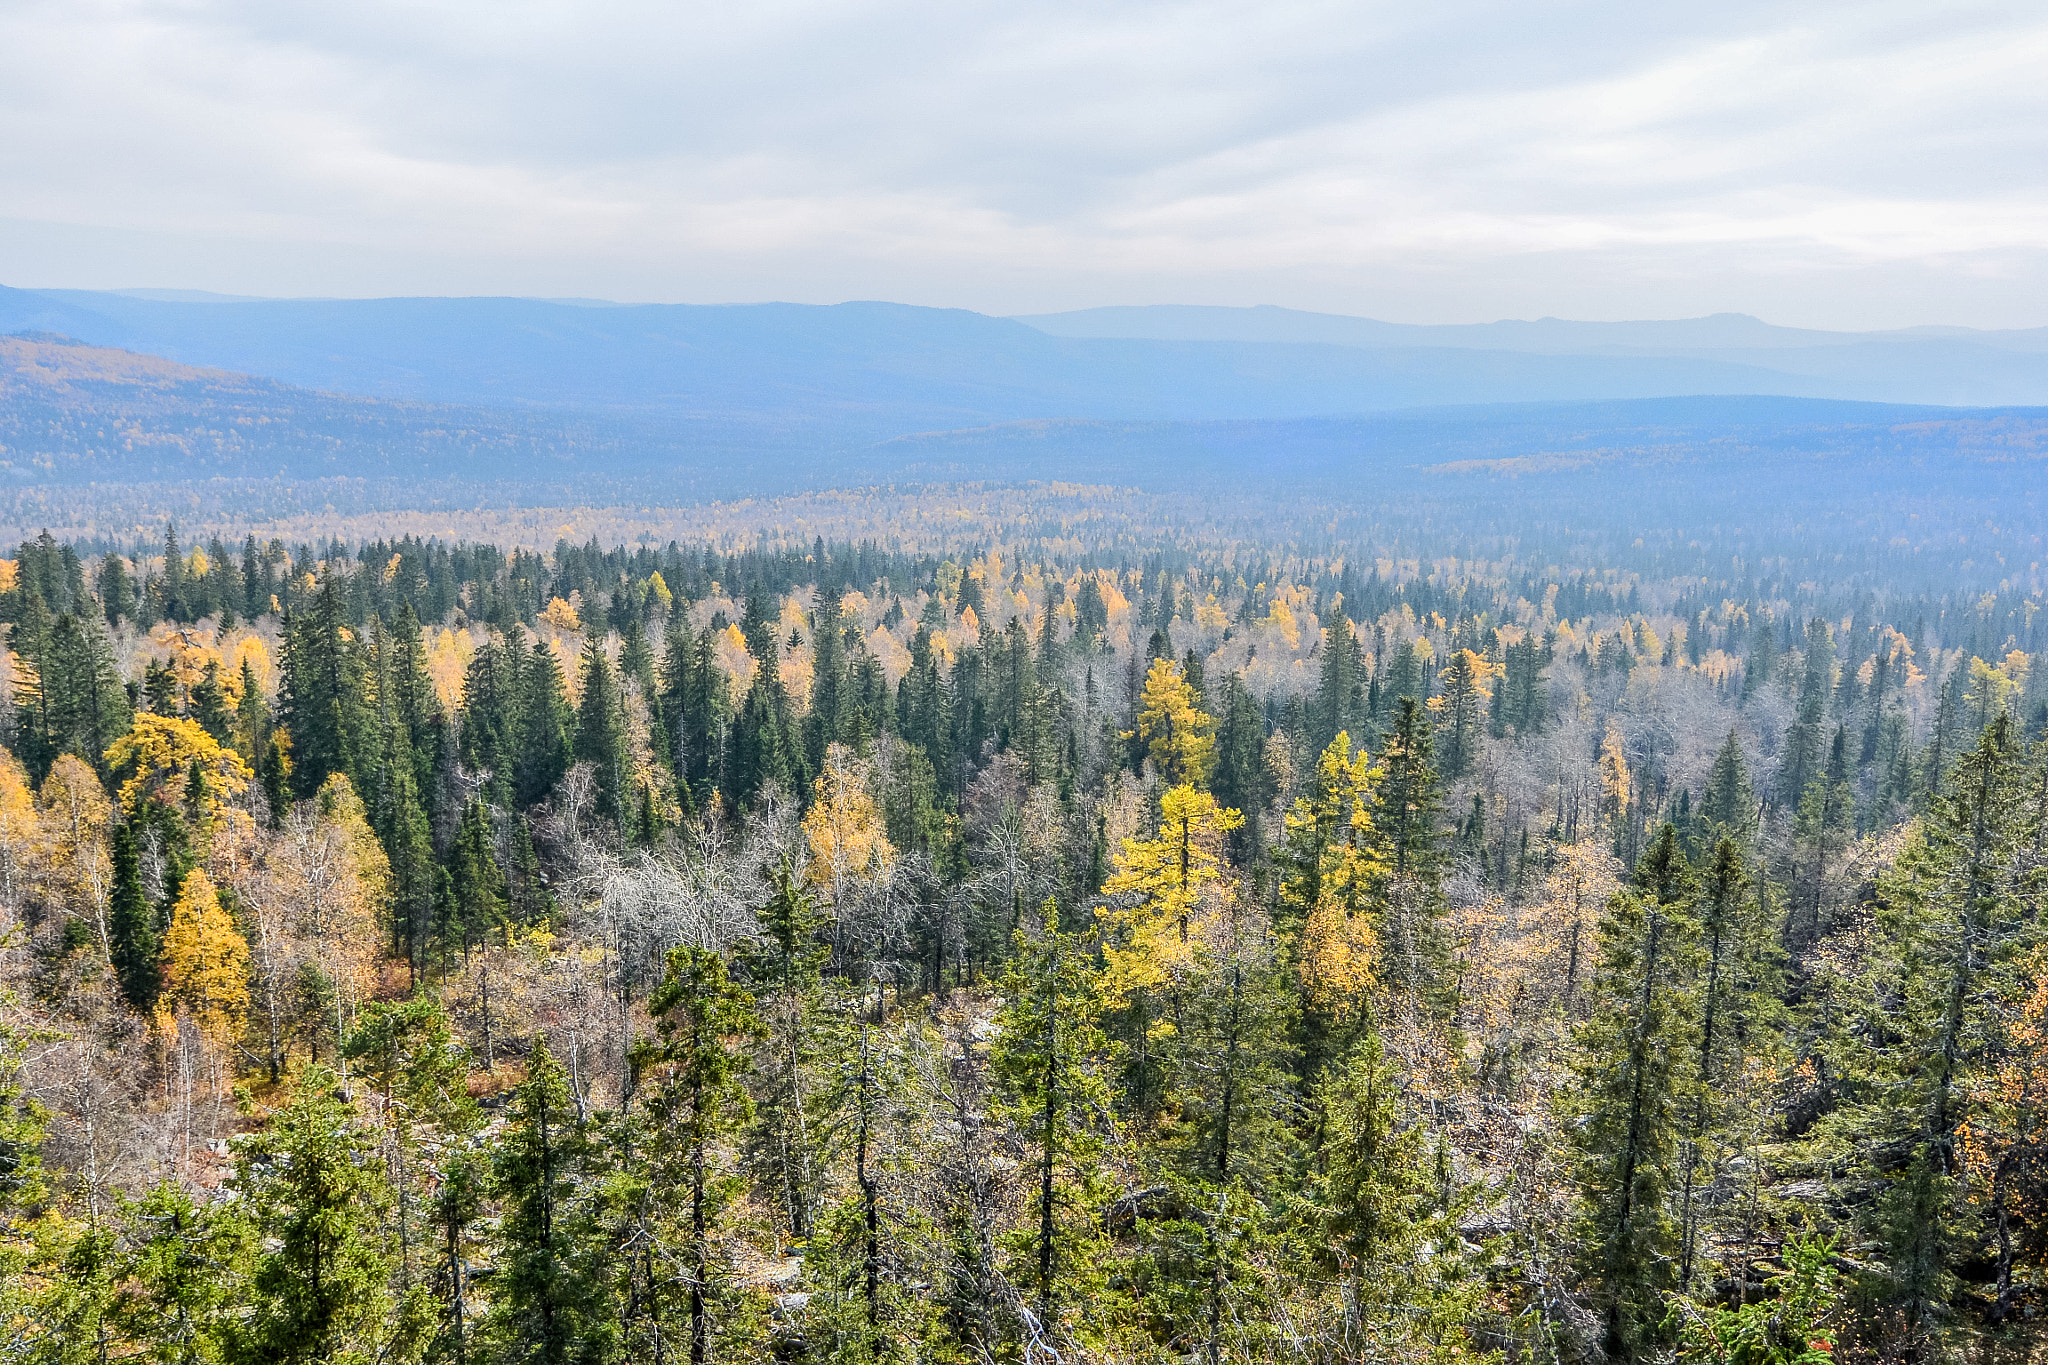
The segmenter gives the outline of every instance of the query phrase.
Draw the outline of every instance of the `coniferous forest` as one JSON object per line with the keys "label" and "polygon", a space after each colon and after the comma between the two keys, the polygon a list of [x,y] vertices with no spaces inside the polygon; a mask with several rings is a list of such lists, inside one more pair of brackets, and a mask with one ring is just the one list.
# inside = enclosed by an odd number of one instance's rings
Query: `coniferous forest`
{"label": "coniferous forest", "polygon": [[0,786],[0,1276],[9,1360],[44,1362],[1530,1362],[2041,1361],[2048,1282],[2048,627],[2038,592],[1706,554],[1682,569],[1390,554],[1373,546],[1168,538],[1092,546],[1078,530],[931,548],[820,539],[624,546],[186,539],[171,525],[151,544],[28,542],[0,570],[8,671]]}

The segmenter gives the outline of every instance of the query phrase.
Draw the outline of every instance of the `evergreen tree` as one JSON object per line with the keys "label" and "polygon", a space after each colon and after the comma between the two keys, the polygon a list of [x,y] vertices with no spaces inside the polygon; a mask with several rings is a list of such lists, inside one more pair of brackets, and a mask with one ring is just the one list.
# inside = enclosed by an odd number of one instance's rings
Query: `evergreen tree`
{"label": "evergreen tree", "polygon": [[1106,1201],[1100,1121],[1110,1108],[1104,1071],[1110,1055],[1087,953],[1077,938],[1058,931],[1056,907],[1048,901],[1043,911],[1045,926],[1035,936],[1019,931],[1015,955],[1003,981],[1005,997],[988,1063],[1002,1090],[1001,1112],[1018,1127],[1028,1152],[1029,1216],[1006,1240],[1013,1267],[1010,1278],[1024,1293],[1040,1339],[1052,1344],[1088,1334],[1088,1323],[1072,1314],[1101,1293],[1107,1249],[1098,1211]]}
{"label": "evergreen tree", "polygon": [[1320,674],[1313,712],[1310,740],[1319,751],[1340,731],[1363,734],[1366,722],[1367,683],[1362,649],[1349,620],[1340,612],[1329,626],[1323,645]]}
{"label": "evergreen tree", "polygon": [[149,904],[142,880],[135,830],[127,824],[117,824],[111,834],[112,887],[109,904],[109,933],[112,944],[112,964],[125,999],[136,1012],[147,1014],[155,1005],[161,982],[158,966],[159,926],[155,909]]}
{"label": "evergreen tree", "polygon": [[[104,754],[132,725],[132,709],[103,626],[95,613],[78,616],[59,616],[48,637],[43,666],[47,722],[47,747],[54,755],[68,752],[92,765],[103,778],[107,775]],[[203,726],[211,715],[218,723],[226,699],[220,687],[216,665],[209,663],[205,684],[209,715],[198,716]]]}
{"label": "evergreen tree", "polygon": [[493,931],[509,933],[507,883],[495,859],[489,813],[481,801],[472,801],[465,811],[446,863],[453,920],[443,926],[443,952],[459,949],[464,954]]}
{"label": "evergreen tree", "polygon": [[1423,1254],[1423,1248],[1454,1246],[1461,1205],[1440,1179],[1441,1147],[1433,1153],[1426,1128],[1404,1109],[1402,1076],[1384,1051],[1378,1032],[1368,1024],[1346,1055],[1322,1074],[1310,1100],[1317,1119],[1302,1195],[1289,1211],[1299,1220],[1294,1246],[1310,1274],[1337,1277],[1343,1283],[1346,1312],[1370,1340],[1387,1343],[1387,1359],[1427,1359],[1468,1349],[1467,1322],[1476,1312],[1484,1285],[1461,1254]]}
{"label": "evergreen tree", "polygon": [[1694,993],[1699,1021],[1697,1050],[1691,1066],[1692,1097],[1687,1122],[1683,1185],[1679,1215],[1682,1243],[1678,1274],[1680,1291],[1692,1292],[1707,1227],[1717,1211],[1702,1204],[1732,1158],[1756,1161],[1755,1153],[1741,1150],[1760,1126],[1762,1104],[1746,1074],[1746,1061],[1771,1052],[1781,1017],[1779,958],[1763,915],[1763,899],[1746,894],[1748,882],[1736,843],[1724,837],[1714,847],[1696,897],[1698,956]]}
{"label": "evergreen tree", "polygon": [[1667,825],[1635,871],[1634,886],[1612,897],[1600,923],[1594,1012],[1578,1030],[1579,1080],[1574,1102],[1585,1282],[1604,1324],[1602,1348],[1610,1358],[1640,1359],[1664,1338],[1664,1295],[1674,1288],[1681,1239],[1669,1200],[1680,1159],[1681,1098],[1690,1080],[1691,1052],[1684,1046],[1692,1008],[1685,992],[1695,930],[1687,912],[1694,886],[1673,830]]}
{"label": "evergreen tree", "polygon": [[771,1050],[767,1082],[748,1143],[749,1163],[761,1188],[772,1192],[792,1239],[808,1239],[820,1182],[816,1105],[810,1082],[821,1041],[822,967],[832,953],[817,937],[829,921],[786,865],[772,873],[769,900],[759,913],[763,941],[744,960],[755,986]]}
{"label": "evergreen tree", "polygon": [[1444,950],[1439,929],[1442,914],[1440,832],[1442,812],[1430,725],[1418,700],[1404,694],[1397,703],[1393,727],[1384,734],[1379,763],[1383,775],[1375,789],[1369,818],[1386,878],[1385,918],[1382,930],[1390,984],[1414,998],[1440,994]]}
{"label": "evergreen tree", "polygon": [[497,1146],[495,1181],[505,1205],[497,1237],[497,1265],[487,1328],[494,1360],[545,1365],[594,1365],[612,1358],[618,1329],[608,1285],[613,1268],[603,1243],[589,1179],[595,1155],[589,1129],[571,1102],[567,1077],[541,1037],[536,1039],[526,1081],[514,1092],[511,1124]]}
{"label": "evergreen tree", "polygon": [[379,1163],[371,1160],[372,1140],[358,1125],[350,1105],[336,1093],[336,1077],[318,1066],[305,1073],[287,1106],[242,1148],[235,1184],[260,1247],[248,1277],[247,1300],[253,1312],[231,1328],[228,1359],[252,1365],[376,1358],[395,1343],[389,1286],[391,1268],[380,1224],[390,1193]]}
{"label": "evergreen tree", "polygon": [[[358,757],[363,753],[365,687],[361,664],[351,643],[346,607],[335,579],[330,575],[320,588],[310,613],[293,613],[285,627],[280,706],[281,718],[292,740],[290,782],[294,796],[309,797],[336,771],[356,778]],[[372,791],[375,784],[358,783]]]}
{"label": "evergreen tree", "polygon": [[1755,815],[1755,797],[1750,785],[1745,759],[1735,731],[1731,729],[1711,769],[1700,806],[1700,812],[1710,832],[1745,842],[1754,835]]}
{"label": "evergreen tree", "polygon": [[1965,1177],[1966,1135],[1989,1090],[1972,1081],[1987,1072],[2001,1043],[2000,1017],[2012,1010],[2009,974],[2037,934],[2017,878],[2017,848],[2036,844],[2044,811],[2021,806],[2021,794],[2042,781],[2041,773],[2024,774],[2012,745],[2010,720],[2001,714],[1955,764],[1885,886],[1888,948],[1869,984],[1871,995],[1855,1070],[1870,1078],[1850,1105],[1822,1125],[1861,1185],[1861,1223],[1884,1248],[1884,1273],[1867,1276],[1859,1291],[1866,1302],[1898,1314],[1908,1351],[1935,1359],[1948,1326],[1958,1274],[1990,1241],[2010,1235],[1985,1225],[1986,1205],[1972,1201]]}
{"label": "evergreen tree", "polygon": [[731,981],[722,957],[708,949],[681,947],[670,952],[664,981],[648,1002],[659,1031],[655,1045],[642,1053],[641,1068],[653,1071],[657,1082],[648,1102],[654,1140],[650,1158],[656,1200],[681,1215],[672,1250],[687,1320],[690,1365],[705,1365],[717,1336],[746,1329],[731,1312],[731,1273],[714,1242],[714,1233],[744,1184],[721,1167],[720,1152],[726,1138],[748,1126],[753,1108],[744,1081],[746,1064],[736,1044],[765,1033],[751,996]]}
{"label": "evergreen tree", "polygon": [[118,1336],[147,1352],[144,1358],[181,1364],[219,1361],[226,1354],[247,1285],[244,1276],[252,1229],[241,1208],[199,1202],[178,1181],[167,1180],[153,1186],[126,1211],[125,1248],[115,1270],[126,1291],[113,1299],[111,1315]]}
{"label": "evergreen tree", "polygon": [[1445,738],[1443,772],[1452,778],[1464,776],[1476,758],[1489,691],[1487,684],[1493,673],[1493,665],[1470,649],[1460,649],[1453,653],[1450,665],[1441,672],[1442,684],[1440,725]]}
{"label": "evergreen tree", "polygon": [[582,661],[581,700],[578,708],[573,758],[592,764],[596,779],[599,815],[618,823],[624,817],[631,780],[631,766],[623,704],[613,666],[595,639],[586,645]]}
{"label": "evergreen tree", "polygon": [[514,798],[520,809],[527,809],[545,799],[567,772],[575,756],[572,741],[576,718],[569,705],[560,666],[546,643],[536,638],[517,677],[520,694],[517,711],[520,721],[514,771]]}

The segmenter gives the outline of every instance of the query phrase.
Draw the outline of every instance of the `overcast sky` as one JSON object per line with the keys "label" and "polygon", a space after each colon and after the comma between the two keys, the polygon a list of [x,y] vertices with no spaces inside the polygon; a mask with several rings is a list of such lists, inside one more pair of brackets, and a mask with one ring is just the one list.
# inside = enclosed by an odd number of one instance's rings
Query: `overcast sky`
{"label": "overcast sky", "polygon": [[0,284],[97,288],[160,286],[272,295],[509,294],[690,302],[882,298],[1011,314],[1130,302],[1265,303],[1410,321],[1670,317],[1736,310],[1806,326],[2048,325],[2048,6],[1893,3],[1569,4],[1267,0],[1227,5],[878,0],[749,3],[304,0],[0,0]]}

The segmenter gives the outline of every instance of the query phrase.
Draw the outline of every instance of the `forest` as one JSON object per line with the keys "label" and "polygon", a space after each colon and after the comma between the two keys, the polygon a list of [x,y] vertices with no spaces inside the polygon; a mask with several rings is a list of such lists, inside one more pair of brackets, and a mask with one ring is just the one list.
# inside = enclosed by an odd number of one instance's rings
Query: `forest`
{"label": "forest", "polygon": [[1938,558],[1828,565],[1637,545],[1603,568],[1529,540],[1478,558],[1322,539],[1102,536],[1052,523],[973,544],[792,536],[535,547],[425,538],[59,540],[46,532],[0,563],[8,674],[0,739],[0,1356],[26,1362],[1443,1362],[2037,1362],[2048,1358],[2048,620],[2032,573],[1944,584]]}

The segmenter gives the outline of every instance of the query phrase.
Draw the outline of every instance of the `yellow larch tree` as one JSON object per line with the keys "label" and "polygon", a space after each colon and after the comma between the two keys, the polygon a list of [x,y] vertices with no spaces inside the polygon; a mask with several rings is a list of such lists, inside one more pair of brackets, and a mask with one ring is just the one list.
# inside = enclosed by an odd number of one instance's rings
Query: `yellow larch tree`
{"label": "yellow larch tree", "polygon": [[1603,814],[1618,818],[1624,816],[1632,804],[1632,778],[1624,739],[1617,724],[1610,718],[1603,738],[1598,759],[1598,765],[1603,795]]}
{"label": "yellow larch tree", "polygon": [[111,771],[122,779],[118,794],[121,809],[132,817],[146,801],[155,800],[174,804],[185,799],[191,769],[196,762],[204,779],[207,815],[214,819],[246,789],[252,775],[246,763],[231,749],[224,748],[195,721],[143,712],[136,715],[133,728],[110,747],[104,757]]}
{"label": "yellow larch tree", "polygon": [[1125,838],[1103,891],[1113,902],[1096,910],[1104,934],[1103,996],[1114,1007],[1123,1007],[1137,993],[1162,989],[1195,963],[1213,919],[1226,908],[1222,836],[1243,823],[1240,812],[1219,806],[1213,795],[1185,783],[1169,789],[1161,796],[1161,824],[1155,838]]}
{"label": "yellow larch tree", "polygon": [[0,908],[10,923],[18,913],[36,862],[41,833],[34,796],[24,767],[11,751],[0,750]]}
{"label": "yellow larch tree", "polygon": [[835,892],[851,879],[873,882],[885,879],[894,865],[897,853],[887,837],[881,812],[850,750],[837,742],[828,748],[825,772],[814,781],[814,801],[801,822],[812,854],[807,877],[821,889]]}
{"label": "yellow larch tree", "polygon": [[1374,786],[1380,776],[1362,749],[1353,755],[1348,732],[1340,732],[1320,755],[1308,789],[1285,815],[1282,896],[1301,917],[1297,964],[1307,1005],[1338,1024],[1349,1020],[1364,1007],[1374,986],[1377,951],[1373,894],[1388,870],[1375,846],[1370,808]]}
{"label": "yellow larch tree", "polygon": [[111,951],[107,913],[111,884],[108,838],[113,809],[95,772],[78,757],[66,753],[58,758],[44,782],[37,801],[41,845],[51,888],[67,910],[93,926],[103,953]]}
{"label": "yellow larch tree", "polygon": [[192,869],[184,878],[164,938],[162,950],[165,998],[184,1008],[202,1033],[215,1045],[224,1045],[238,1034],[249,1004],[249,947],[220,904],[216,887],[203,869]]}
{"label": "yellow larch tree", "polygon": [[1169,784],[1203,786],[1207,783],[1214,757],[1215,720],[1200,709],[1200,699],[1178,664],[1164,658],[1153,661],[1144,684],[1135,734],[1162,777]]}
{"label": "yellow larch tree", "polygon": [[539,619],[554,631],[565,633],[577,633],[582,627],[579,613],[573,605],[560,597],[551,599],[539,615]]}

